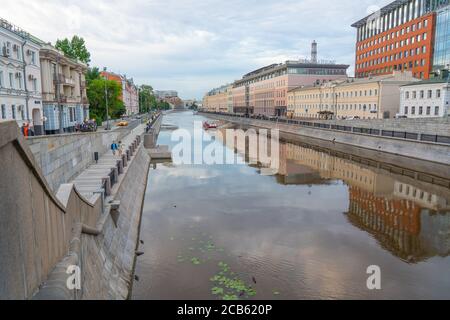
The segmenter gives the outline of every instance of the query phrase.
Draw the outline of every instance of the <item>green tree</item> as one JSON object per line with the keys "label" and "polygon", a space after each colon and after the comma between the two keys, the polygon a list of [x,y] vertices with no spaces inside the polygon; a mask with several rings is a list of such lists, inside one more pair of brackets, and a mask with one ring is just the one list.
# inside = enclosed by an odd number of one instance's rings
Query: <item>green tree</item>
{"label": "green tree", "polygon": [[71,40],[67,39],[68,38],[61,40],[57,39],[55,46],[57,49],[62,51],[68,57],[73,59],[77,59],[84,63],[89,64],[91,60],[90,59],[91,56],[89,52],[86,47],[85,40],[81,37],[74,35]]}
{"label": "green tree", "polygon": [[140,94],[139,98],[140,104],[140,112],[142,113],[146,113],[150,111],[156,103],[156,99],[153,93],[153,89],[151,86],[147,85],[142,85],[140,89]]}
{"label": "green tree", "polygon": [[94,67],[92,68],[88,68],[88,70],[86,76],[87,85],[89,85],[91,81],[102,78],[98,67]]}
{"label": "green tree", "polygon": [[87,95],[89,100],[90,106],[90,111],[91,117],[96,119],[98,124],[107,119],[106,114],[105,88],[105,80],[108,95],[108,103],[109,115],[111,119],[116,119],[121,117],[126,111],[123,103],[120,99],[122,91],[121,85],[114,81],[109,81],[100,78],[91,80],[89,85],[87,89]]}

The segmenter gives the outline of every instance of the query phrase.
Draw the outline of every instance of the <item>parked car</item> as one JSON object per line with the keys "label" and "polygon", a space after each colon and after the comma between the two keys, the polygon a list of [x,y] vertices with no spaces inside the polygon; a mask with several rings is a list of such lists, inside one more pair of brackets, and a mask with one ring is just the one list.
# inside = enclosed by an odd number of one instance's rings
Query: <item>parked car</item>
{"label": "parked car", "polygon": [[394,117],[397,119],[406,119],[409,118],[405,115],[398,114]]}
{"label": "parked car", "polygon": [[129,122],[127,121],[122,121],[118,123],[117,126],[121,127],[125,127],[129,125]]}

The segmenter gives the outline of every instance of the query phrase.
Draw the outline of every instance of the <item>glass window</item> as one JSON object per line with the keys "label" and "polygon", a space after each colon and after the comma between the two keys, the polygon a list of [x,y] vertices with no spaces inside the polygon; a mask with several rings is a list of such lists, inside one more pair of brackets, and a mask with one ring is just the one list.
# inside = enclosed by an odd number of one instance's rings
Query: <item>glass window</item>
{"label": "glass window", "polygon": [[440,110],[439,106],[436,106],[435,109],[435,116],[439,116],[439,108]]}
{"label": "glass window", "polygon": [[2,119],[6,119],[6,107],[3,103],[1,106],[1,117]]}
{"label": "glass window", "polygon": [[9,73],[9,86],[10,88],[14,88],[14,77],[13,73]]}
{"label": "glass window", "polygon": [[11,108],[12,114],[12,119],[16,119],[16,106],[14,105],[13,104]]}

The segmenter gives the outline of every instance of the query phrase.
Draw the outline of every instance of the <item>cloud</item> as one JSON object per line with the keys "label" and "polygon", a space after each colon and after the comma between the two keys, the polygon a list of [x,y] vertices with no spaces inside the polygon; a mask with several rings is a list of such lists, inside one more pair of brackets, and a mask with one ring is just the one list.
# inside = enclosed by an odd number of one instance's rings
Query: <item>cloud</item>
{"label": "cloud", "polygon": [[148,83],[159,89],[177,89],[184,98],[200,98],[210,88],[238,79],[244,74],[263,65],[309,56],[311,40],[319,41],[319,57],[351,65],[353,72],[355,32],[349,25],[366,15],[368,7],[386,5],[390,0],[364,0],[356,2],[352,0],[230,0],[225,2],[217,0],[99,0],[95,1],[81,0],[2,0],[0,16],[25,29],[45,41],[54,43],[58,38],[70,37],[76,33],[85,38],[92,55],[92,64],[134,77],[137,83]]}

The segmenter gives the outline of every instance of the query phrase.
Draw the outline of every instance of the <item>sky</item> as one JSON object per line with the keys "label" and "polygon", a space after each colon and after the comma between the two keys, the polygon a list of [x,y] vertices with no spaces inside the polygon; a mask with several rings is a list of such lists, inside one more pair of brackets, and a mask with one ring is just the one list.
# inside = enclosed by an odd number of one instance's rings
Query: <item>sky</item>
{"label": "sky", "polygon": [[106,67],[113,72],[125,74],[139,84],[148,84],[159,90],[177,90],[183,99],[201,99],[205,93],[211,89],[241,78],[244,74],[266,65],[302,58],[309,58],[311,42],[315,39],[318,43],[319,59],[327,59],[350,65],[349,76],[354,73],[356,31],[351,24],[364,17],[374,9],[389,4],[390,0],[174,0],[1,0],[0,16],[45,41],[54,44],[56,40],[77,35],[84,37],[91,55],[91,66]]}

